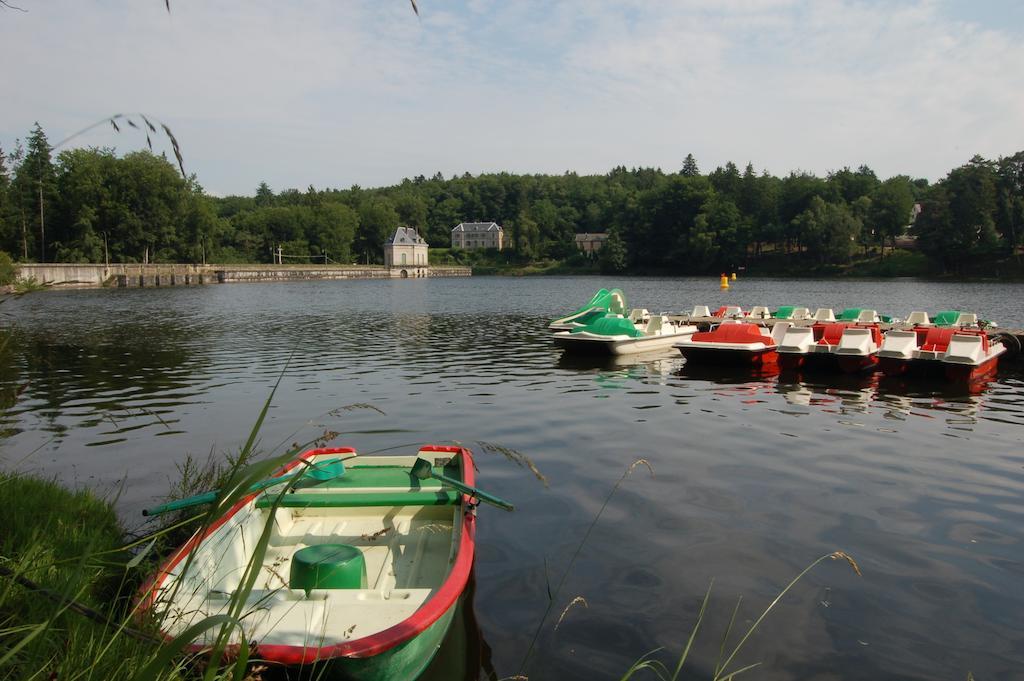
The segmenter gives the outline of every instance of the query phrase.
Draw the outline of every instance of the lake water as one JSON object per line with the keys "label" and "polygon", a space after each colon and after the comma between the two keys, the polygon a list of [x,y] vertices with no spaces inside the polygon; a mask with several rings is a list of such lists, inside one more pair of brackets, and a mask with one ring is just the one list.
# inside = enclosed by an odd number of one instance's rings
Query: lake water
{"label": "lake water", "polygon": [[[580,305],[599,287],[622,286],[632,305],[679,312],[698,304],[857,306],[903,317],[912,310],[966,309],[1007,326],[1024,327],[1024,285],[889,281],[743,280],[721,293],[716,279],[482,278],[327,282],[212,286],[197,288],[49,292],[6,301],[0,310],[13,338],[0,354],[0,463],[114,494],[128,527],[142,527],[139,510],[164,496],[182,458],[238,450],[281,371],[285,370],[262,434],[263,450],[314,438],[328,428],[343,433],[336,442],[369,451],[426,442],[468,444],[477,454],[480,486],[516,503],[516,513],[481,508],[475,580],[475,618],[480,630],[468,678],[515,675],[553,589],[614,485],[638,457],[651,463],[635,469],[612,496],[572,568],[526,671],[531,679],[617,679],[640,655],[662,646],[666,661],[684,645],[707,587],[715,580],[707,616],[689,667],[694,677],[708,678],[737,597],[743,596],[735,627],[743,631],[780,590],[813,559],[837,549],[850,553],[864,572],[860,578],[843,562],[825,561],[793,589],[750,640],[738,663],[761,662],[754,679],[965,679],[969,670],[979,680],[1020,678],[1024,657],[1024,543],[1024,376],[1013,363],[974,393],[942,386],[826,376],[794,382],[688,369],[673,353],[612,363],[564,360],[548,339],[547,321]],[[483,442],[527,455],[549,482],[546,486],[528,469]],[[553,621],[576,595],[587,600],[567,613],[556,632]]]}

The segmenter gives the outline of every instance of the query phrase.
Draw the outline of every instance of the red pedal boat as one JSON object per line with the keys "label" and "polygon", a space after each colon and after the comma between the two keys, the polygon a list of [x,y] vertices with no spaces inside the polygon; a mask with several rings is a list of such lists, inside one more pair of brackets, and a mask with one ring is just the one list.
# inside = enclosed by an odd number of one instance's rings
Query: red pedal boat
{"label": "red pedal boat", "polygon": [[700,332],[682,340],[673,346],[690,362],[725,364],[740,366],[775,367],[777,363],[777,341],[790,325],[785,322],[777,323],[771,331],[766,327],[750,323],[730,323],[726,322],[707,332]]}

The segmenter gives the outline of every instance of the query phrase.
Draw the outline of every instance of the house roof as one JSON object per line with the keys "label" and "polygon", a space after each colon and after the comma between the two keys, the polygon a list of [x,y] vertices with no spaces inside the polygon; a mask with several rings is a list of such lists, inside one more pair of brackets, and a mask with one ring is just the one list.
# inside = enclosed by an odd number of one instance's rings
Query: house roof
{"label": "house roof", "polygon": [[608,233],[575,233],[575,242],[600,241],[605,241],[608,237]]}
{"label": "house roof", "polygon": [[385,245],[427,245],[424,239],[420,236],[415,228],[409,227],[398,227],[394,233],[385,241]]}
{"label": "house roof", "polygon": [[495,231],[502,232],[503,228],[492,221],[493,222],[469,222],[461,223],[452,229],[452,232],[488,232]]}

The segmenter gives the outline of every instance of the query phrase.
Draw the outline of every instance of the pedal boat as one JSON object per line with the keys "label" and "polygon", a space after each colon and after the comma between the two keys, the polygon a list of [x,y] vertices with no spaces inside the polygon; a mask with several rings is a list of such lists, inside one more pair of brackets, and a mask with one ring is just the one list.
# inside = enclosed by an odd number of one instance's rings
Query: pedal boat
{"label": "pedal boat", "polygon": [[698,329],[693,325],[678,325],[670,321],[666,315],[649,315],[646,324],[642,323],[644,310],[634,310],[628,318],[607,316],[597,320],[586,326],[568,331],[553,333],[554,344],[568,353],[610,355],[625,355],[669,349],[676,343],[696,333]]}
{"label": "pedal boat", "polygon": [[[226,613],[265,528],[270,525],[269,544],[259,562],[257,578],[245,601],[241,633],[236,627],[226,657],[238,654],[239,635],[256,644],[249,655],[278,666],[315,665],[325,679],[416,679],[429,664],[446,634],[467,583],[474,558],[476,516],[470,498],[433,478],[421,480],[410,472],[419,457],[448,476],[471,486],[475,478],[471,452],[461,447],[426,446],[415,456],[359,456],[351,447],[308,450],[277,473],[282,477],[312,462],[343,458],[345,470],[339,478],[286,494],[284,483],[247,495],[207,529],[195,535],[163,565],[143,593],[141,607],[156,614],[164,637],[174,637],[205,618]],[[195,639],[188,650],[196,653],[211,645],[220,627],[214,627]]]}
{"label": "pedal boat", "polygon": [[841,371],[847,373],[856,373],[874,368],[878,361],[877,354],[883,340],[880,326],[876,323],[866,324],[854,324],[840,322],[814,323],[811,327],[790,327],[778,345],[778,364],[782,371]]}
{"label": "pedal boat", "polygon": [[607,315],[624,315],[626,310],[626,297],[620,289],[607,290],[602,288],[585,304],[570,314],[551,321],[547,327],[552,331],[566,331],[582,327]]}
{"label": "pedal boat", "polygon": [[996,372],[999,358],[1007,349],[1000,340],[991,339],[983,329],[927,327],[916,327],[909,330],[892,330],[886,334],[881,348],[877,353],[880,368],[886,376],[943,376],[951,382],[969,382],[987,378]]}
{"label": "pedal boat", "polygon": [[673,345],[686,359],[688,363],[717,364],[770,368],[777,366],[777,341],[791,325],[787,322],[778,322],[771,331],[767,327],[752,323],[738,322],[724,322],[711,330],[694,334]]}

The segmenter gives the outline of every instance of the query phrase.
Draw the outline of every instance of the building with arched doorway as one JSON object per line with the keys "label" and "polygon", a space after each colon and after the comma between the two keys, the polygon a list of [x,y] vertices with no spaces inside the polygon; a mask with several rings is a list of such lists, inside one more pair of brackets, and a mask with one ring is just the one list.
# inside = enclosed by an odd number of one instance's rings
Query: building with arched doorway
{"label": "building with arched doorway", "polygon": [[[384,244],[384,263],[387,268],[408,268],[412,271],[418,268],[426,268],[428,264],[428,244],[418,233],[414,227],[398,227]],[[418,274],[414,276],[422,276]]]}

